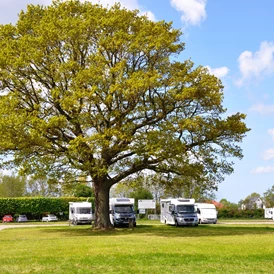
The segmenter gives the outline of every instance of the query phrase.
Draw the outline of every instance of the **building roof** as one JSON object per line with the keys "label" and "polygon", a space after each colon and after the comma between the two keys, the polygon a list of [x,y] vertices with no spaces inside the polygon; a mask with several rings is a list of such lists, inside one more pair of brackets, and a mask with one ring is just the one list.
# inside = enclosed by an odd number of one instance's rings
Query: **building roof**
{"label": "building roof", "polygon": [[222,208],[225,206],[223,204],[216,201],[215,200],[211,200],[210,203],[214,204],[216,208]]}

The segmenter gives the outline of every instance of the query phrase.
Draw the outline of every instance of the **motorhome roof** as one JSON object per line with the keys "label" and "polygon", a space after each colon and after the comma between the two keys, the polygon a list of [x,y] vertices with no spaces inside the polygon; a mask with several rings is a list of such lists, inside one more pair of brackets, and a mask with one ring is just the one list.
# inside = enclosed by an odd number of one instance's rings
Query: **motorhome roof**
{"label": "motorhome roof", "polygon": [[206,203],[195,203],[196,206],[200,208],[216,208],[214,204]]}
{"label": "motorhome roof", "polygon": [[126,204],[130,204],[134,203],[134,198],[110,198],[110,203],[115,203]]}
{"label": "motorhome roof", "polygon": [[161,203],[164,202],[173,204],[177,205],[182,204],[193,204],[195,203],[195,199],[191,198],[173,198],[169,199],[163,199],[162,198]]}
{"label": "motorhome roof", "polygon": [[89,202],[69,202],[69,205],[74,206],[89,207],[91,207],[91,203]]}

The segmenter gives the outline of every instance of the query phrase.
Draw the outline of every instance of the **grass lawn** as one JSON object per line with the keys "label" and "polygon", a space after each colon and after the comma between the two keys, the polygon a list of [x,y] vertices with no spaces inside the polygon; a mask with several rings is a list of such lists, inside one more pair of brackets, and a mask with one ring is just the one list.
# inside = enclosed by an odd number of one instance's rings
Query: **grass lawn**
{"label": "grass lawn", "polygon": [[90,226],[62,226],[44,227],[11,228],[0,231],[0,273],[103,273],[143,273],[155,274],[162,273],[231,273],[235,274],[242,273],[246,274],[255,273],[274,273],[274,224],[253,225],[249,224],[229,225],[225,224],[209,225],[200,225],[196,227],[175,227],[162,225],[159,221],[140,221],[134,230],[119,228],[109,232],[91,230]]}

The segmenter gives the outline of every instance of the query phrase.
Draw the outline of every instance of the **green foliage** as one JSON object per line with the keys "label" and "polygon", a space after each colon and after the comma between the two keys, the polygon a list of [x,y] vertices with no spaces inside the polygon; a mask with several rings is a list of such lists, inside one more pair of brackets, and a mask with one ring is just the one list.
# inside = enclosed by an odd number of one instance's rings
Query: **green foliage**
{"label": "green foliage", "polygon": [[274,184],[272,187],[267,190],[264,194],[263,199],[266,207],[268,208],[270,207],[274,207]]}
{"label": "green foliage", "polygon": [[51,177],[60,182],[66,182],[68,177],[90,176],[95,187],[95,197],[104,197],[97,200],[98,204],[96,215],[101,222],[99,226],[108,227],[109,223],[107,211],[108,203],[108,192],[111,186],[133,174],[146,169],[161,173],[174,173],[189,177],[195,177],[195,182],[201,182],[211,188],[224,179],[224,174],[233,173],[232,163],[228,159],[235,157],[242,158],[242,151],[239,145],[248,130],[244,122],[245,114],[238,113],[228,116],[222,104],[223,98],[223,86],[220,80],[209,74],[208,70],[200,66],[195,68],[191,61],[175,62],[174,57],[181,53],[185,47],[180,38],[181,31],[173,28],[171,24],[163,21],[153,22],[136,11],[128,11],[116,5],[108,9],[91,3],[73,0],[71,1],[55,1],[49,6],[29,5],[26,11],[21,11],[17,24],[0,26],[0,114],[0,154],[13,156],[12,160],[3,160],[0,166],[19,166],[23,174],[35,174]]}
{"label": "green foliage", "polygon": [[[26,197],[24,198],[0,198],[0,216],[7,214],[15,215],[22,214],[26,214],[36,217],[41,217],[45,213],[53,213],[58,214],[61,212],[65,215],[61,215],[65,218],[68,217],[69,203],[70,202],[82,201],[86,201],[86,198],[67,197],[57,198],[48,198],[36,197],[34,198]],[[90,198],[90,200],[94,205],[94,199]]]}
{"label": "green foliage", "polygon": [[249,218],[263,219],[264,217],[264,210],[262,209],[248,209],[244,210],[233,208],[219,208],[218,211],[218,218],[224,218],[243,219],[251,219]]}
{"label": "green foliage", "polygon": [[0,175],[0,197],[17,197],[24,196],[26,191],[26,187],[27,181],[25,177],[14,175],[16,174],[11,174],[13,175]]}
{"label": "green foliage", "polygon": [[153,196],[151,192],[147,189],[143,188],[140,188],[130,193],[130,198],[134,198],[135,200],[135,209],[138,209],[138,200],[147,199],[153,199]]}
{"label": "green foliage", "polygon": [[89,197],[93,196],[92,188],[86,185],[80,184],[78,184],[75,188],[74,192],[74,196],[77,197]]}
{"label": "green foliage", "polygon": [[239,205],[235,203],[230,202],[226,199],[222,198],[224,199],[222,199],[218,202],[223,205],[225,205],[223,206],[227,209],[238,209],[239,207]]}
{"label": "green foliage", "polygon": [[186,176],[178,175],[173,176],[168,176],[165,180],[161,181],[164,186],[164,193],[165,197],[190,197],[194,199],[199,202],[205,202],[209,200],[213,200],[217,198],[216,197],[212,190],[216,190],[216,182],[210,182],[205,178],[200,177],[200,179],[196,178],[195,179],[195,175],[191,176],[190,175]]}
{"label": "green foliage", "polygon": [[129,197],[130,193],[135,190],[134,189],[134,188],[130,183],[126,183],[129,181],[125,182],[122,182],[117,184],[111,188],[110,193],[111,197]]}

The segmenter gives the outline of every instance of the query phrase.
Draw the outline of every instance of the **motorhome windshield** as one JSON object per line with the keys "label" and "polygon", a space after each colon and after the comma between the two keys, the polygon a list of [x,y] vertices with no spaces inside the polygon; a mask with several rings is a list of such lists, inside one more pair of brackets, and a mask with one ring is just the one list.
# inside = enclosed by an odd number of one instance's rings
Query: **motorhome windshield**
{"label": "motorhome windshield", "polygon": [[177,208],[177,212],[182,214],[183,213],[194,213],[195,211],[194,205],[178,205]]}
{"label": "motorhome windshield", "polygon": [[77,213],[80,214],[90,214],[91,212],[91,208],[77,208]]}
{"label": "motorhome windshield", "polygon": [[115,207],[114,205],[114,209],[115,213],[133,213],[133,206],[129,205],[116,205]]}

